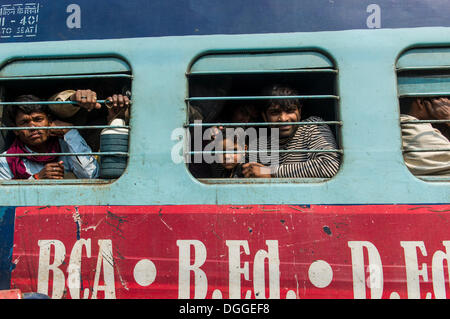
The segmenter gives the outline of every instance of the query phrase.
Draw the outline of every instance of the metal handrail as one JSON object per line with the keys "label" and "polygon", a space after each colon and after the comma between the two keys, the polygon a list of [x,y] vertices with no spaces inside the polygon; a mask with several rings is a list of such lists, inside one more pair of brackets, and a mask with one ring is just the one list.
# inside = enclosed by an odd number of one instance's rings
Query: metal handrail
{"label": "metal handrail", "polygon": [[429,123],[450,123],[450,120],[404,120],[406,121],[401,121],[400,124],[412,124]]}
{"label": "metal handrail", "polygon": [[23,80],[41,80],[64,79],[81,79],[104,78],[126,78],[133,79],[133,76],[128,74],[97,74],[93,75],[60,75],[38,76],[21,76],[13,77],[15,76],[4,77],[0,77],[0,81]]}
{"label": "metal handrail", "polygon": [[[77,102],[71,101],[25,101],[21,102],[0,102],[0,105],[13,105],[11,106],[18,105],[47,105],[66,104],[70,104],[77,105]],[[110,103],[110,101],[108,100],[96,100],[97,103],[103,104]]]}
{"label": "metal handrail", "polygon": [[7,131],[28,130],[44,130],[63,129],[95,129],[116,128],[125,128],[129,129],[130,127],[131,126],[124,125],[120,126],[120,125],[95,125],[91,126],[46,126],[38,127],[40,126],[26,127],[0,127],[0,131]]}
{"label": "metal handrail", "polygon": [[215,150],[205,151],[193,151],[185,152],[185,154],[193,155],[198,154],[212,153],[223,154],[234,154],[257,153],[255,154],[264,153],[323,153],[321,152],[328,153],[338,153],[343,154],[343,150],[341,149],[301,149],[297,150],[253,150],[231,151],[219,151]]}
{"label": "metal handrail", "polygon": [[[5,102],[0,101],[0,106],[4,105],[8,106],[27,105],[57,105],[64,104],[79,105],[78,102],[74,101],[30,101],[10,102]],[[96,103],[103,104],[108,108],[112,108],[112,104],[114,103],[110,100],[96,100]],[[130,105],[132,104],[132,100],[129,100]]]}
{"label": "metal handrail", "polygon": [[93,155],[102,156],[124,156],[128,157],[130,153],[126,152],[95,152],[75,153],[65,152],[61,152],[59,153],[31,153],[9,154],[5,154],[7,153],[0,154],[0,157],[17,157],[38,156],[95,156]]}
{"label": "metal handrail", "polygon": [[288,122],[290,123],[282,122],[259,122],[237,123],[190,123],[185,125],[185,127],[207,127],[220,126],[224,127],[255,126],[274,126],[297,125],[325,125],[323,124],[332,125],[337,125],[342,126],[342,121],[319,121],[317,122]]}
{"label": "metal handrail", "polygon": [[76,178],[68,178],[66,179],[38,179],[40,180],[32,179],[24,179],[16,180],[18,179],[4,180],[0,180],[0,185],[34,185],[32,186],[41,185],[87,185],[85,184],[92,185],[98,185],[109,184],[116,179],[106,179],[96,178],[92,179]]}
{"label": "metal handrail", "polygon": [[429,71],[442,70],[450,70],[450,66],[440,65],[436,65],[432,66],[421,66],[403,67],[397,67],[396,70],[397,73],[411,71],[424,71],[431,70]]}
{"label": "metal handrail", "polygon": [[402,150],[403,153],[418,152],[443,152],[450,151],[450,148],[427,148],[409,149],[407,148]]}
{"label": "metal handrail", "polygon": [[421,93],[413,92],[411,93],[403,93],[398,95],[399,98],[410,97],[429,97],[446,96],[450,96],[450,92],[431,92]]}

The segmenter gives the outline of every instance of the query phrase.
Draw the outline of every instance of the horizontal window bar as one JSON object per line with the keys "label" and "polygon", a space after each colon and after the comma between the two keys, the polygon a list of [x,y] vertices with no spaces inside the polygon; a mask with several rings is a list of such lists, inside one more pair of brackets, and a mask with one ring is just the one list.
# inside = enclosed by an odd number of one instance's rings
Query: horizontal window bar
{"label": "horizontal window bar", "polygon": [[115,128],[125,128],[129,129],[130,127],[131,126],[126,126],[98,125],[94,125],[92,126],[50,126],[36,127],[38,126],[32,127],[0,127],[0,131],[7,131],[28,130],[43,130],[62,129],[94,129]]}
{"label": "horizontal window bar", "polygon": [[403,93],[398,95],[399,98],[410,97],[429,97],[446,96],[450,96],[450,92],[433,92],[421,93],[413,92],[411,93]]}
{"label": "horizontal window bar", "polygon": [[9,154],[5,154],[7,153],[0,154],[0,157],[18,157],[37,156],[92,156],[96,155],[101,156],[128,156],[130,155],[126,152],[101,152],[79,153],[72,153],[69,152],[65,153],[31,153]]}
{"label": "horizontal window bar", "polygon": [[209,151],[194,151],[186,152],[185,154],[191,155],[200,154],[209,154],[213,153],[220,154],[234,154],[253,153],[251,154],[258,153],[256,154],[263,153],[323,153],[321,152],[328,153],[339,153],[343,154],[343,150],[341,149],[325,149],[321,150],[317,149],[311,150],[302,149],[300,150],[260,150],[256,151],[252,150],[234,151],[217,151],[213,150]]}
{"label": "horizontal window bar", "polygon": [[404,154],[405,153],[414,152],[443,152],[450,151],[450,148],[420,148],[416,149],[403,149]]}
{"label": "horizontal window bar", "polygon": [[[257,122],[253,123],[191,123],[184,126],[187,127],[206,127],[221,126],[225,127],[246,126],[285,126],[287,122]],[[325,124],[330,125],[342,125],[342,121],[322,121],[318,122],[290,122],[289,125],[321,125]]]}
{"label": "horizontal window bar", "polygon": [[337,73],[339,72],[335,69],[323,68],[325,69],[298,69],[276,70],[240,70],[206,71],[197,71],[186,73],[186,76],[209,75],[214,75],[245,74],[273,74],[296,73]]}
{"label": "horizontal window bar", "polygon": [[229,100],[265,100],[288,99],[334,99],[338,100],[340,96],[332,95],[299,95],[295,96],[235,96],[213,97],[191,97],[186,99],[186,101],[211,101],[218,100],[216,101]]}
{"label": "horizontal window bar", "polygon": [[[70,104],[75,105],[78,103],[71,101],[24,101],[22,102],[0,102],[0,105],[47,105],[66,104]],[[102,104],[104,104],[108,101],[106,100],[97,100],[96,102]]]}
{"label": "horizontal window bar", "polygon": [[4,77],[0,77],[0,81],[24,80],[43,80],[64,79],[83,79],[106,78],[127,78],[132,79],[133,77],[132,75],[124,74],[95,74],[93,75],[60,75],[38,76],[30,76]]}
{"label": "horizontal window bar", "polygon": [[398,73],[410,71],[424,71],[431,70],[429,71],[436,70],[450,70],[450,66],[440,65],[442,66],[424,66],[410,67],[406,67],[396,68],[396,72]]}
{"label": "horizontal window bar", "polygon": [[199,181],[206,184],[233,184],[237,185],[242,184],[258,184],[262,183],[264,184],[285,183],[315,183],[324,182],[330,180],[330,178],[291,178],[285,177],[287,178],[198,178],[198,182]]}
{"label": "horizontal window bar", "polygon": [[16,179],[10,180],[0,180],[1,185],[39,185],[52,185],[59,184],[57,185],[80,184],[109,184],[114,180],[108,179],[85,179],[69,178],[67,179],[63,179],[59,180],[55,179],[42,179],[38,180],[34,179],[28,180],[29,179],[14,180]]}
{"label": "horizontal window bar", "polygon": [[406,121],[402,121],[399,123],[404,124],[412,124],[429,123],[450,123],[450,120],[410,120]]}

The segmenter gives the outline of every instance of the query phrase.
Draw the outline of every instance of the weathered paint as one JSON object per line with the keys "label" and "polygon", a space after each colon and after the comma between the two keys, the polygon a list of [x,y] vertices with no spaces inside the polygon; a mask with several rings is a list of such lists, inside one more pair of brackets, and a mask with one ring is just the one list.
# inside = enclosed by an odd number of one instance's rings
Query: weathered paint
{"label": "weathered paint", "polygon": [[13,266],[11,259],[13,247],[14,221],[15,215],[15,211],[14,207],[0,207],[0,270],[0,290],[5,289],[9,289],[10,283],[11,273]]}
{"label": "weathered paint", "polygon": [[448,265],[446,261],[450,256],[450,239],[447,225],[450,221],[450,204],[437,205],[227,205],[97,206],[16,207],[16,220],[11,288],[48,294],[54,298],[326,298],[446,298],[448,289]]}
{"label": "weathered paint", "polygon": [[8,290],[0,290],[0,299],[22,299],[22,294],[20,290],[21,289],[10,289]]}

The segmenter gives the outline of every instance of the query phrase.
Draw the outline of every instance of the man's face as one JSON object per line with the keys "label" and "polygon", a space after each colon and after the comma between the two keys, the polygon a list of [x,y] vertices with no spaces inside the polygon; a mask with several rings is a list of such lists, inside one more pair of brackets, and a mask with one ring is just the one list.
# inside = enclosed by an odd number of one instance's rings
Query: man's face
{"label": "man's face", "polygon": [[[14,131],[17,137],[26,145],[32,149],[40,146],[46,143],[49,136],[49,130],[29,129],[31,130],[24,130]],[[17,127],[42,127],[50,125],[49,119],[46,113],[40,112],[34,112],[30,114],[26,114],[19,111],[16,116],[15,122]]]}
{"label": "man's face", "polygon": [[[268,122],[282,122],[289,123],[296,122],[300,121],[300,117],[301,113],[298,107],[293,106],[288,108],[283,108],[279,105],[273,104],[267,109],[263,115],[264,119]],[[295,133],[296,125],[278,125],[275,127],[279,128],[279,137],[282,138],[288,137]]]}

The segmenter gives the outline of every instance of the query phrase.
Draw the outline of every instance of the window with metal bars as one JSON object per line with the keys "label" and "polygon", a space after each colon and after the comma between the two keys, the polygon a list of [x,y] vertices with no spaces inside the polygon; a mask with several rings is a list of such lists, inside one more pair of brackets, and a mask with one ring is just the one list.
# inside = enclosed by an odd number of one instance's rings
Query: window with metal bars
{"label": "window with metal bars", "polygon": [[[38,104],[48,108],[50,117],[54,120],[60,120],[71,124],[39,127],[39,130],[45,130],[49,131],[57,129],[73,131],[74,140],[88,147],[80,148],[82,152],[72,151],[76,148],[62,146],[50,153],[34,151],[31,155],[35,158],[53,157],[69,159],[74,163],[81,163],[87,158],[95,159],[97,166],[97,173],[88,177],[68,171],[66,163],[64,180],[48,179],[36,180],[25,178],[16,178],[15,173],[11,179],[4,176],[0,181],[5,184],[14,183],[47,183],[51,180],[52,183],[105,183],[118,178],[125,170],[128,159],[128,145],[129,129],[128,120],[108,120],[108,110],[112,105],[105,99],[118,93],[131,99],[131,88],[132,76],[130,66],[124,61],[115,57],[94,57],[58,58],[49,58],[21,59],[11,61],[0,69],[0,115],[1,119],[0,134],[1,157],[4,165],[8,158],[22,158],[29,159],[29,150],[19,153],[10,151],[18,132],[35,130],[36,126],[31,127],[23,126],[17,127],[8,112],[17,106]],[[101,108],[88,111],[67,98],[78,89],[88,89],[96,92]],[[37,97],[39,101],[15,102],[16,98],[24,95]],[[31,168],[33,163],[26,165],[26,176],[30,175]],[[9,160],[7,169],[11,169],[11,165]]]}
{"label": "window with metal bars", "polygon": [[[206,183],[231,183],[236,180],[229,177],[237,177],[240,183],[275,180],[280,181],[318,182],[327,180],[336,174],[343,156],[343,150],[339,147],[340,143],[339,96],[337,92],[337,77],[338,71],[331,59],[321,53],[312,51],[299,51],[297,52],[253,52],[210,54],[201,57],[193,63],[187,73],[189,96],[186,100],[188,112],[187,126],[189,141],[186,145],[185,156],[189,170],[193,176]],[[296,120],[290,119],[289,126],[295,127],[288,138],[283,138],[283,130],[287,130],[285,121],[267,117],[266,110],[269,104],[274,105],[301,104],[300,113]],[[228,154],[244,154],[240,159],[240,164],[231,168],[223,167]],[[266,174],[258,176],[248,172],[248,163],[258,163],[264,166]],[[234,147],[228,147],[226,142],[220,143],[240,131],[242,144],[237,147],[236,136]],[[275,96],[273,87],[280,87],[279,93]],[[229,161],[238,162],[236,158]],[[272,87],[272,91],[266,90]]]}
{"label": "window with metal bars", "polygon": [[400,109],[400,121],[402,137],[402,150],[405,163],[411,173],[423,180],[430,181],[450,181],[450,48],[421,48],[408,50],[398,60],[396,66],[398,85],[398,93]]}

